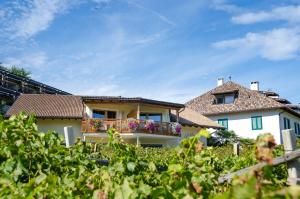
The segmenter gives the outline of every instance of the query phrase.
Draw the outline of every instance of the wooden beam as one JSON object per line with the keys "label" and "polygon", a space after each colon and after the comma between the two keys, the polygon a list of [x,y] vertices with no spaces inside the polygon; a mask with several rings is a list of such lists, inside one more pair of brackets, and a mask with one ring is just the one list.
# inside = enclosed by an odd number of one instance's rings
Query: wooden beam
{"label": "wooden beam", "polygon": [[176,120],[178,124],[179,121],[179,110],[177,108],[176,113]]}
{"label": "wooden beam", "polygon": [[[252,170],[257,170],[262,169],[265,165],[266,167],[267,163],[260,163],[253,166],[245,168],[235,172],[221,176],[218,180],[219,183],[223,183],[227,181],[231,181],[231,179],[235,176],[240,176]],[[280,165],[280,164],[292,161],[293,160],[298,159],[300,156],[300,149],[297,150],[283,156],[273,159],[272,164],[270,165],[275,166]]]}

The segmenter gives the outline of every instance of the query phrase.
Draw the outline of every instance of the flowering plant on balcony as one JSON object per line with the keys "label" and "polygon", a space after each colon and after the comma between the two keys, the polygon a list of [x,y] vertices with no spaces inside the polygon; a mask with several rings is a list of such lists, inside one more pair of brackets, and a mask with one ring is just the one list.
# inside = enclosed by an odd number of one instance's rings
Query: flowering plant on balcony
{"label": "flowering plant on balcony", "polygon": [[139,124],[137,120],[132,118],[133,119],[128,119],[128,126],[131,131],[136,131],[137,127],[138,129]]}
{"label": "flowering plant on balcony", "polygon": [[182,126],[178,123],[171,123],[170,126],[171,126],[171,130],[173,134],[180,135],[182,130]]}
{"label": "flowering plant on balcony", "polygon": [[155,129],[155,124],[153,120],[146,120],[145,125],[145,129],[149,131],[151,134]]}
{"label": "flowering plant on balcony", "polygon": [[101,129],[104,127],[103,122],[102,120],[96,119],[91,119],[90,121],[90,125],[97,131],[103,130]]}

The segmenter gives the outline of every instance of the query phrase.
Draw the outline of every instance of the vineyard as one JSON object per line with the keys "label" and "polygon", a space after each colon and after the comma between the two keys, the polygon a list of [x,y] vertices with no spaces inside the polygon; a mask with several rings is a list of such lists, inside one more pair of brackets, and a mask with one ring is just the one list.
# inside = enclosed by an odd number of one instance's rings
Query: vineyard
{"label": "vineyard", "polygon": [[[243,176],[234,178],[231,182],[218,183],[218,178],[223,175],[260,162],[271,163],[273,158],[283,154],[282,146],[275,146],[273,137],[269,134],[265,134],[258,137],[255,146],[243,146],[241,156],[232,155],[231,146],[205,148],[199,140],[200,136],[208,135],[207,131],[202,131],[196,136],[183,140],[179,147],[175,148],[156,149],[142,148],[124,143],[117,132],[111,128],[108,132],[109,136],[109,144],[77,142],[75,146],[66,148],[61,138],[55,132],[42,133],[38,132],[34,117],[21,114],[6,120],[2,119],[0,125],[0,198],[95,198],[99,199],[110,198],[216,198],[224,199],[231,198],[300,198],[300,186],[286,186],[287,172],[286,165],[272,167],[268,165],[259,170],[254,170]],[[108,160],[105,165],[102,160]]]}

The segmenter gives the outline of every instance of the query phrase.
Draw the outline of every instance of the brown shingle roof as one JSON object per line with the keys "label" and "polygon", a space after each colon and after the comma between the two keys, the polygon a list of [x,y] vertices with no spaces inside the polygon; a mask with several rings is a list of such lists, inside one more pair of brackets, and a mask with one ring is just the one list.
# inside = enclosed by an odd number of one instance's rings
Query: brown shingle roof
{"label": "brown shingle roof", "polygon": [[[204,128],[224,129],[224,127],[215,122],[199,113],[192,110],[193,109],[186,108],[181,112],[179,114],[179,123],[184,126],[205,127]],[[176,115],[175,111],[172,111],[171,114],[171,122],[176,122]]]}
{"label": "brown shingle roof", "polygon": [[186,105],[182,104],[170,102],[161,101],[149,99],[138,97],[130,97],[112,96],[82,96],[82,100],[85,102],[106,102],[125,103],[140,103],[156,105],[169,107],[172,108],[181,109],[179,108],[184,108],[185,106]]}
{"label": "brown shingle roof", "polygon": [[5,116],[9,117],[9,116],[17,114],[22,111],[28,114],[34,113],[38,118],[73,118],[78,119],[82,118],[83,108],[82,100],[80,96],[68,95],[62,95],[40,94],[24,94],[20,95],[13,105],[8,111]]}
{"label": "brown shingle roof", "polygon": [[71,95],[67,96],[63,95],[39,94],[22,94],[8,111],[5,116],[8,117],[12,115],[15,115],[22,111],[28,114],[33,113],[39,118],[83,118],[83,102],[92,102],[105,103],[109,102],[122,103],[141,103],[162,106],[168,108],[173,108],[178,109],[186,107],[182,104],[160,101],[142,98],[137,97],[135,98],[120,97],[108,96],[77,96]]}
{"label": "brown shingle roof", "polygon": [[[267,97],[259,92],[248,89],[242,86],[231,81],[230,81],[200,96],[193,99],[186,103],[186,106],[204,115],[215,115],[223,113],[246,112],[248,111],[265,110],[280,108],[284,109],[294,114],[298,114],[292,110],[288,108],[284,105],[278,102],[271,98]],[[233,104],[215,104],[216,96],[214,95],[224,93],[228,93],[231,92],[236,92],[237,97]]]}

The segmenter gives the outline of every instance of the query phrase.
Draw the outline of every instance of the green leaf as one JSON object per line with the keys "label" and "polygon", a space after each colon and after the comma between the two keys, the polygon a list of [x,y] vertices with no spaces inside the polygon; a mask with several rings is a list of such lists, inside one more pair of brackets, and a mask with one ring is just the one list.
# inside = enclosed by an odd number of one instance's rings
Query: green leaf
{"label": "green leaf", "polygon": [[131,162],[127,163],[127,169],[132,172],[134,171],[135,167],[135,163]]}
{"label": "green leaf", "polygon": [[47,178],[47,175],[43,173],[41,174],[35,178],[35,184],[39,185],[39,184]]}

